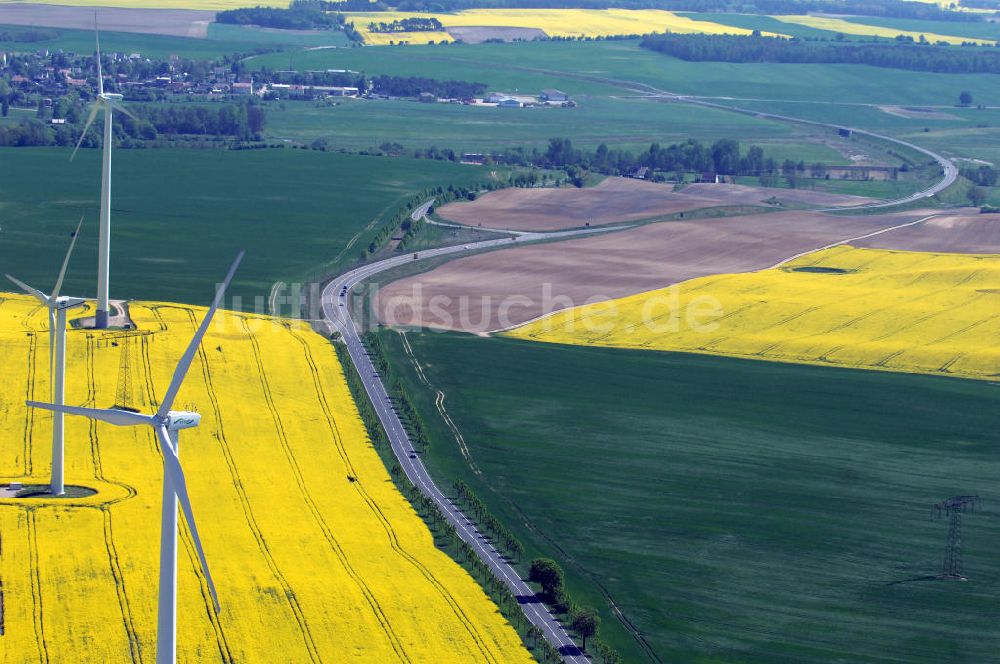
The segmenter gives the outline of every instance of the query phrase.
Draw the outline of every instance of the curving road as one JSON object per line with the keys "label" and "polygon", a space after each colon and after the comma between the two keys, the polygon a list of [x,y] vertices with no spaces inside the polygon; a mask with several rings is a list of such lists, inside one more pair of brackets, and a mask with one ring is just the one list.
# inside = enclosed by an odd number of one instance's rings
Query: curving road
{"label": "curving road", "polygon": [[[583,664],[591,662],[544,604],[537,600],[534,592],[508,561],[478,529],[474,523],[437,487],[417,453],[391,403],[389,395],[360,338],[358,326],[352,315],[348,300],[352,289],[365,280],[384,271],[430,258],[535,241],[606,232],[623,228],[624,227],[589,229],[550,233],[530,233],[511,238],[494,239],[455,246],[420,251],[416,260],[409,253],[362,266],[336,277],[324,287],[321,300],[323,316],[341,335],[371,402],[389,439],[393,452],[409,480],[423,493],[434,501],[462,539],[467,542],[498,578],[503,580],[518,599],[528,620],[541,629],[546,639],[563,654],[564,661],[574,664]],[[413,218],[418,219],[425,215],[433,199],[414,211]]]}
{"label": "curving road", "polygon": [[833,211],[886,208],[906,204],[936,195],[955,182],[959,174],[958,168],[947,158],[928,149],[907,141],[862,129],[853,128],[845,125],[836,125],[788,116],[758,111],[712,102],[698,96],[682,95],[658,90],[656,96],[681,102],[709,107],[750,116],[832,129],[849,129],[854,133],[903,146],[921,153],[935,160],[942,167],[942,179],[926,189],[902,198],[868,204],[821,209],[815,211]]}
{"label": "curving road", "polygon": [[[349,294],[358,284],[378,274],[420,260],[525,243],[620,230],[628,226],[598,228],[547,233],[496,231],[508,233],[508,237],[416,252],[416,259],[409,253],[359,267],[334,278],[323,289],[321,301],[323,316],[342,336],[351,359],[388,437],[393,452],[409,480],[423,493],[434,501],[462,539],[467,542],[498,578],[503,580],[518,599],[528,620],[541,629],[547,641],[561,652],[565,661],[571,664],[583,664],[591,662],[546,606],[537,599],[534,592],[509,562],[478,529],[474,523],[437,487],[412,444],[392,404],[388,393],[361,340],[358,325],[351,313]],[[892,207],[931,197],[953,184],[958,177],[958,169],[950,160],[923,147],[895,138],[860,129],[851,129],[856,133],[897,144],[924,154],[933,159],[942,167],[942,179],[926,189],[902,198],[857,206],[834,208],[829,210],[872,209]],[[680,95],[645,86],[654,96],[763,118],[837,129],[834,125],[787,116],[743,109],[692,96]],[[422,219],[434,203],[431,199],[412,212],[411,219]],[[926,218],[911,223],[922,223]]]}

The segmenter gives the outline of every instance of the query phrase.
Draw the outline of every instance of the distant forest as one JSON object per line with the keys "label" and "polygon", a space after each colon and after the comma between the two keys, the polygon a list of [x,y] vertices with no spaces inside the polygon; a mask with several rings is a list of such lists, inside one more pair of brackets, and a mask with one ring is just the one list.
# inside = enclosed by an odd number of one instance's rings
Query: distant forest
{"label": "distant forest", "polygon": [[369,22],[368,27],[369,31],[377,33],[418,32],[426,32],[439,31],[443,30],[443,26],[437,18],[431,17],[410,17],[399,20],[395,20],[390,22]]}
{"label": "distant forest", "polygon": [[441,80],[416,77],[406,77],[381,75],[370,78],[373,92],[395,97],[415,97],[423,93],[430,93],[437,97],[456,99],[470,99],[484,94],[488,85],[484,83],[452,80]]}
{"label": "distant forest", "polygon": [[60,32],[53,30],[34,28],[18,29],[12,30],[8,29],[0,30],[0,42],[34,42],[54,39],[60,36]]}
{"label": "distant forest", "polygon": [[[250,103],[245,104],[199,105],[192,104],[164,106],[131,105],[129,109],[141,119],[137,120],[125,115],[114,126],[116,139],[121,147],[142,147],[168,136],[194,136],[245,141],[258,140],[265,126],[265,112],[261,107]],[[49,123],[51,110],[40,105],[37,118],[22,121],[18,124],[0,125],[0,147],[52,146],[73,146],[79,138],[81,117],[74,118],[79,122],[54,125]],[[94,125],[83,142],[84,147],[100,146],[99,126]],[[67,110],[59,108],[58,113],[64,117],[72,115]]]}
{"label": "distant forest", "polygon": [[956,47],[913,43],[911,39],[889,43],[840,42],[825,42],[757,36],[656,34],[645,37],[640,46],[688,61],[804,63],[847,64],[860,64],[889,68],[942,73],[1000,73],[1000,48],[984,46],[968,46]]}
{"label": "distant forest", "polygon": [[770,176],[776,179],[780,175],[795,177],[808,171],[817,178],[826,174],[826,166],[818,163],[809,165],[788,160],[780,163],[765,154],[761,147],[752,145],[744,152],[740,143],[733,139],[721,139],[710,145],[691,139],[667,147],[654,142],[648,149],[637,154],[627,150],[612,148],[602,144],[593,152],[576,149],[569,138],[551,138],[546,151],[530,150],[519,147],[491,153],[490,159],[497,163],[565,170],[573,181],[579,178],[581,169],[612,175],[630,175],[642,166],[656,173],[652,179],[664,179],[660,174],[668,172],[692,172],[734,175]]}
{"label": "distant forest", "polygon": [[331,4],[315,0],[293,0],[289,8],[251,7],[223,11],[216,13],[216,22],[241,25],[255,25],[283,29],[335,29],[343,25],[344,20],[341,14],[327,13],[326,5]]}
{"label": "distant forest", "polygon": [[[405,11],[424,11],[431,12],[454,11],[471,8],[590,8],[664,9],[673,11],[724,12],[763,14],[795,14],[818,13],[841,14],[914,19],[971,22],[980,22],[984,20],[981,15],[967,12],[948,11],[934,4],[904,0],[399,0],[394,8]],[[358,11],[355,7],[346,8],[340,3],[318,0],[331,11]],[[366,11],[378,11],[386,9],[386,5],[380,2],[368,4],[366,0],[360,0],[365,3]],[[1000,0],[969,0],[969,6],[974,2],[984,3],[990,8],[996,8]],[[347,0],[353,4],[359,0]]]}

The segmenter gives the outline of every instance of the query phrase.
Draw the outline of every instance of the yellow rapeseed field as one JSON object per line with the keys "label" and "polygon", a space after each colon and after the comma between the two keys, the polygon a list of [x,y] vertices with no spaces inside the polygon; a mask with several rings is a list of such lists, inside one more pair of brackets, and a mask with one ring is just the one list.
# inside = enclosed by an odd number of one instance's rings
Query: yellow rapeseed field
{"label": "yellow rapeseed field", "polygon": [[665,10],[587,9],[470,9],[454,13],[386,12],[351,13],[345,15],[363,35],[366,41],[373,44],[385,44],[391,40],[396,42],[425,43],[429,39],[436,41],[452,39],[445,33],[370,33],[367,28],[370,21],[389,22],[410,17],[437,18],[444,27],[489,26],[532,28],[542,29],[549,36],[567,37],[606,36],[660,32],[723,34],[750,34],[751,31],[707,21],[698,21]]}
{"label": "yellow rapeseed field", "polygon": [[768,360],[947,375],[990,380],[1000,379],[1000,255],[963,255],[860,249],[844,246],[810,254],[778,268],[753,273],[720,275],[695,279],[670,288],[560,312],[511,331],[508,336],[558,343],[693,352]]}
{"label": "yellow rapeseed field", "polygon": [[960,44],[964,42],[973,42],[979,44],[994,45],[996,41],[929,33],[923,33],[858,23],[836,18],[805,15],[779,15],[773,17],[787,23],[793,23],[819,29],[840,32],[846,34],[894,38],[899,35],[909,36],[916,40],[922,35],[931,42],[943,41],[950,44]]}
{"label": "yellow rapeseed field", "polygon": [[[529,662],[530,655],[480,587],[460,567],[434,547],[429,531],[395,487],[367,438],[332,348],[304,325],[220,311],[178,397],[177,407],[196,406],[203,416],[201,427],[182,432],[180,455],[223,610],[214,614],[186,526],[182,528],[179,561],[179,660],[185,662],[298,663],[333,662]],[[0,639],[0,663],[154,662],[161,479],[160,451],[148,427],[121,428],[67,416],[66,451],[67,484],[96,487],[100,493],[87,498],[54,500],[0,499],[1,565],[5,633]],[[132,305],[141,335],[71,331],[68,336],[67,403],[108,407],[115,401],[121,355],[130,357],[131,407],[153,410],[204,309],[172,304]],[[47,483],[52,416],[24,408],[24,398],[48,398],[46,313],[27,297],[4,295],[0,304],[0,351],[5,367],[0,402],[0,480]]]}

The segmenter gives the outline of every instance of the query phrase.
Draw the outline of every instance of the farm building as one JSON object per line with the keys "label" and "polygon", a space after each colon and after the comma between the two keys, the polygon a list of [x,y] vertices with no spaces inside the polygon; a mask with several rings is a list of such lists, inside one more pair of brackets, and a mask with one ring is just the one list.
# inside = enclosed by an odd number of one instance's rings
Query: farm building
{"label": "farm building", "polygon": [[554,102],[564,102],[569,100],[569,95],[557,89],[553,89],[544,89],[541,94],[541,99],[545,101]]}
{"label": "farm building", "polygon": [[505,98],[498,102],[497,106],[500,108],[521,108],[523,103],[518,100],[511,98]]}

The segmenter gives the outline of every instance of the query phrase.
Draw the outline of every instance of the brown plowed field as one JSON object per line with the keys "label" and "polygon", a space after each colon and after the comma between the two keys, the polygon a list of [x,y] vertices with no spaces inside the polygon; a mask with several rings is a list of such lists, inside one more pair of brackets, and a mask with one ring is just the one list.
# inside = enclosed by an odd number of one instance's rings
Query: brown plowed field
{"label": "brown plowed field", "polygon": [[530,41],[547,37],[546,33],[541,29],[531,28],[492,26],[462,26],[460,27],[449,27],[445,29],[455,40],[461,40],[466,43],[476,44],[491,40],[499,39],[507,42],[517,40]]}
{"label": "brown plowed field", "polygon": [[[148,9],[101,7],[99,11],[99,24],[102,31],[114,31],[202,38],[206,37],[208,24],[214,20],[215,11],[161,9]],[[95,8],[88,6],[65,6],[21,3],[0,3],[0,24],[93,30]]]}
{"label": "brown plowed field", "polygon": [[924,217],[931,211],[918,210],[886,215],[837,216],[811,212],[792,211],[736,217],[655,223],[627,230],[563,241],[512,248],[456,259],[424,274],[408,277],[385,286],[374,304],[382,321],[392,325],[411,325],[478,332],[487,332],[512,326],[560,309],[664,287],[696,277],[764,269],[795,254]]}
{"label": "brown plowed field", "polygon": [[979,214],[978,209],[972,208],[961,213],[938,217],[923,223],[852,243],[858,247],[915,251],[961,253],[1000,253],[1000,214]]}
{"label": "brown plowed field", "polygon": [[675,192],[672,186],[626,178],[610,177],[591,188],[511,188],[488,193],[474,201],[450,203],[438,209],[439,216],[451,222],[488,228],[545,231],[632,221],[704,208],[723,206],[769,206],[765,202],[773,197],[785,204],[825,206],[829,207],[858,205],[873,202],[874,199],[804,190],[775,189],[726,184],[693,184]]}

